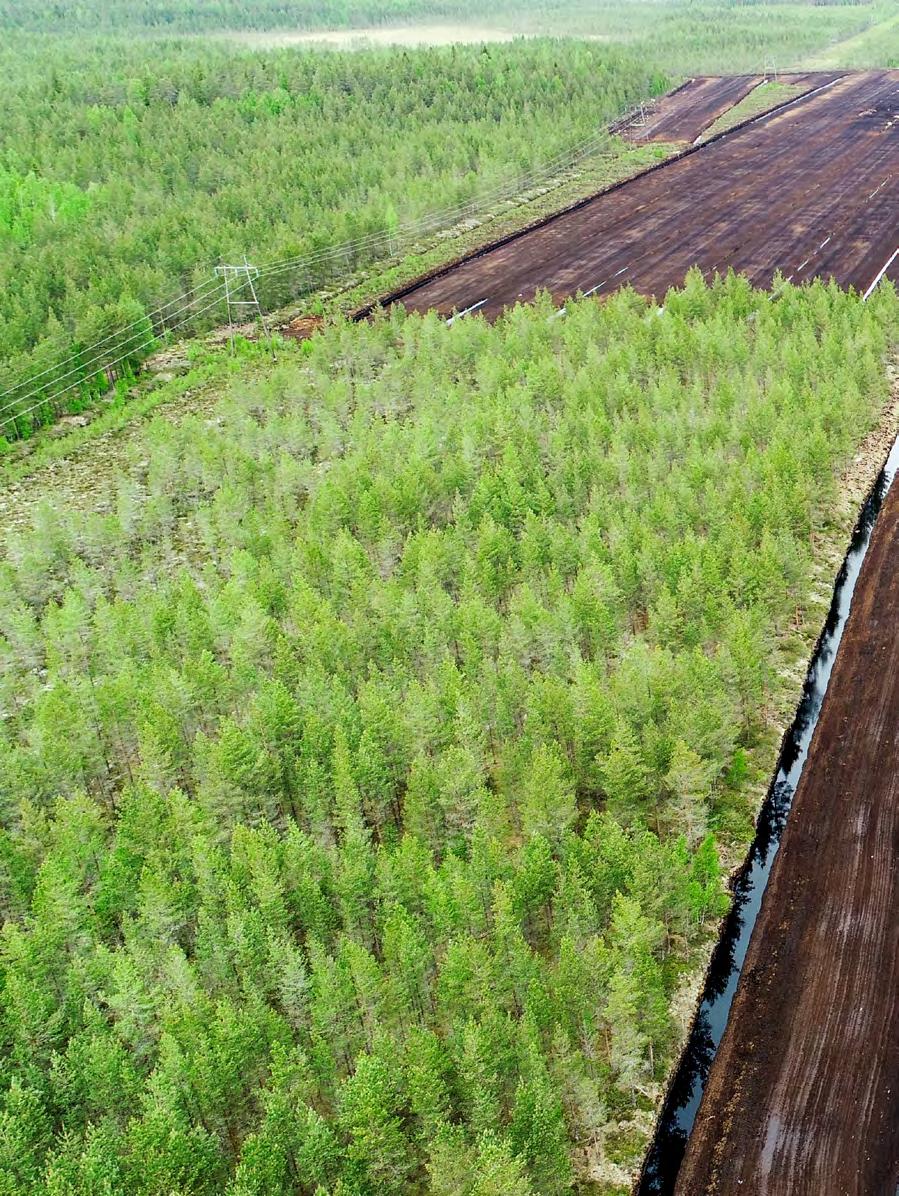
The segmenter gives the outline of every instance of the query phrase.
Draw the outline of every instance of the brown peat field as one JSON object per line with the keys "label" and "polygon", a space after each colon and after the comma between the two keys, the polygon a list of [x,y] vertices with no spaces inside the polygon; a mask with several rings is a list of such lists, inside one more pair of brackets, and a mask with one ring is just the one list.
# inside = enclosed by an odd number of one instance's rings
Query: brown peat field
{"label": "brown peat field", "polygon": [[875,524],[814,736],[754,929],[727,1026],[710,1074],[676,1187],[677,1196],[747,1193],[765,1196],[894,1196],[899,1168],[899,838],[899,487],[892,485]]}
{"label": "brown peat field", "polygon": [[[660,298],[695,265],[708,277],[731,269],[745,273],[756,286],[769,287],[777,270],[795,283],[822,275],[864,293],[878,277],[899,243],[899,70],[822,75],[806,93],[652,169],[498,243],[487,246],[383,298],[383,305],[401,301],[408,309],[450,314],[477,311],[489,318],[545,289],[560,303],[576,293],[601,295],[624,285]],[[887,276],[899,278],[899,259],[894,259]],[[702,103],[713,120],[721,105]],[[730,93],[730,101],[744,94],[742,84]]]}

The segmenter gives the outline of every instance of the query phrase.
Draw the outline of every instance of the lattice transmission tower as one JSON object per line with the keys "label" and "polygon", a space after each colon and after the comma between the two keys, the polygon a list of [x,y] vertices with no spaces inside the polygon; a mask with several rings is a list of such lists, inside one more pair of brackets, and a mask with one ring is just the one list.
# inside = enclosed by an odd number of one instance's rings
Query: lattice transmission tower
{"label": "lattice transmission tower", "polygon": [[[225,301],[227,306],[231,353],[235,348],[235,314],[244,313],[250,308],[255,312],[271,345],[273,359],[275,355],[274,345],[255,286],[255,281],[259,276],[259,269],[250,265],[245,255],[243,264],[235,265],[222,265],[215,268],[215,274],[223,279],[225,288]],[[251,298],[235,298],[248,289]]]}

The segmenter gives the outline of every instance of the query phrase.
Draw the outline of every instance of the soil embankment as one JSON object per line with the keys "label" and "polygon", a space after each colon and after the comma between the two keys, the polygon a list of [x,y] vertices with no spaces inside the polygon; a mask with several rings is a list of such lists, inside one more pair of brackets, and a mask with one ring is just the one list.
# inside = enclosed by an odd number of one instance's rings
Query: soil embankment
{"label": "soil embankment", "polygon": [[626,139],[638,142],[692,143],[700,134],[762,82],[762,75],[743,75],[742,76],[696,77],[651,105],[643,123],[633,120],[622,128],[621,132]]}
{"label": "soil embankment", "polygon": [[895,916],[899,898],[899,487],[893,484],[877,520],[814,737],[752,937],[724,1036],[713,1065],[676,1187],[677,1196],[727,1196],[740,1192],[760,1196],[893,1196],[899,1176],[899,929]]}
{"label": "soil embankment", "polygon": [[[759,93],[760,103],[754,114],[758,115],[780,105],[784,100],[772,98],[766,103],[765,98],[778,94],[766,86],[768,75],[695,76],[662,96],[643,105],[638,112],[632,112],[610,126],[610,130],[635,143],[655,143],[691,145],[720,119],[753,93]],[[797,96],[816,89],[843,76],[843,71],[825,72],[809,71],[777,75],[775,81],[795,89]]]}

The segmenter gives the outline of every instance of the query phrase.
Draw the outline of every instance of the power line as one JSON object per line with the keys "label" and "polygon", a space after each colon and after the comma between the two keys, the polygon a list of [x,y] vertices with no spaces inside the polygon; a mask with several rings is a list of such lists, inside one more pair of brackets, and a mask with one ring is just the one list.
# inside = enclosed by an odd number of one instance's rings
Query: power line
{"label": "power line", "polygon": [[[154,322],[161,322],[163,332],[173,332],[210,311],[225,297],[226,286],[212,278],[174,298],[36,374],[25,375],[1,393],[0,426],[8,425],[79,387],[100,370],[108,370],[143,351],[157,339]],[[389,252],[397,241],[447,228],[498,200],[524,191],[575,165],[609,141],[610,131],[606,126],[539,165],[459,203],[398,224],[393,230],[383,229],[337,245],[273,262],[253,273],[256,278],[267,279],[302,270],[313,273],[364,253],[371,255],[385,247]],[[50,391],[31,406],[10,415],[6,413],[38,396],[42,390]],[[195,311],[196,303],[212,295],[212,301]],[[77,374],[78,378],[65,387],[59,385]],[[109,354],[121,354],[114,361],[105,360]],[[41,348],[52,342],[42,341]]]}
{"label": "power line", "polygon": [[[55,402],[61,397],[82,385],[83,380],[79,380],[48,395],[42,396],[40,400],[24,411],[17,412],[13,415],[0,418],[0,426],[9,425],[39,409]],[[111,368],[129,359],[137,349],[132,351],[110,363],[106,368]],[[190,320],[193,316],[189,316],[177,324],[173,325],[172,331],[176,331]],[[203,308],[199,314],[212,308],[220,302],[218,295],[207,307]],[[146,348],[153,344],[155,338],[148,338],[140,348]]]}
{"label": "power line", "polygon": [[343,255],[354,249],[365,247],[373,243],[395,238],[400,232],[415,232],[444,222],[453,215],[475,209],[492,199],[519,191],[525,186],[540,181],[563,167],[572,165],[577,161],[608,141],[608,133],[604,130],[587,137],[570,149],[555,156],[542,165],[495,186],[455,205],[400,224],[394,232],[383,230],[306,255],[300,255],[269,264],[260,271],[263,275],[278,269],[296,264],[312,264],[329,257]]}
{"label": "power line", "polygon": [[[54,402],[64,395],[82,385],[83,379],[51,394],[43,396],[39,401],[24,411],[17,412],[13,415],[0,418],[0,427],[15,423],[17,419],[22,419],[36,410]],[[172,326],[171,331],[176,331],[191,320],[196,315],[200,315],[210,310],[221,302],[221,296],[217,295],[213,301],[199,311],[186,317],[179,323]],[[128,360],[138,349],[133,350],[114,361],[107,364],[105,368],[109,369]],[[154,335],[145,341],[141,348],[149,347],[156,339]]]}
{"label": "power line", "polygon": [[[112,368],[112,364],[107,361],[107,353],[97,354],[85,361],[80,353],[70,357],[69,361],[75,363],[62,375],[26,394],[18,394],[0,408],[0,416],[17,403],[26,402],[46,386],[55,386],[75,374],[83,375],[75,385],[79,385],[84,378],[104,368]],[[146,338],[143,329],[111,346],[108,352],[117,353],[143,337],[150,343],[158,338],[151,325],[150,337]],[[220,301],[221,296],[217,292],[223,291],[223,286],[220,282],[216,287],[216,296],[212,304],[203,308],[199,314]],[[175,318],[195,305],[191,304],[183,305],[180,311],[174,313]],[[138,351],[137,347],[132,349],[128,353],[118,359],[120,361]],[[187,320],[182,320],[178,327],[183,326],[192,316],[188,316]],[[24,386],[31,386],[36,379],[30,379]],[[146,327],[146,321],[136,321],[134,326],[142,324]],[[175,327],[169,327],[167,331],[173,331]],[[60,368],[68,362],[61,362]],[[127,327],[122,332],[128,332]]]}
{"label": "power line", "polygon": [[528,171],[456,205],[401,224],[392,232],[383,230],[306,255],[299,255],[261,268],[260,275],[264,276],[303,265],[318,264],[326,260],[344,256],[353,251],[396,239],[399,235],[425,232],[446,222],[456,216],[477,210],[489,201],[518,192],[543,180],[562,169],[569,168],[596,149],[608,142],[608,133],[604,130],[585,139],[572,149],[551,159],[541,167]]}
{"label": "power line", "polygon": [[[154,310],[109,334],[104,338],[79,350],[79,354],[90,353],[134,328],[154,319],[173,305],[193,295],[203,296],[197,293],[208,289],[214,283],[214,279],[206,281]],[[48,367],[37,374],[30,377],[24,385],[30,385],[38,379],[56,370],[66,363],[64,361],[54,366]],[[23,384],[18,383],[5,391],[0,392],[0,399],[4,398]],[[57,343],[71,343],[72,337],[58,337]],[[53,343],[49,338],[39,342],[42,348]],[[175,312],[176,317],[181,312]]]}

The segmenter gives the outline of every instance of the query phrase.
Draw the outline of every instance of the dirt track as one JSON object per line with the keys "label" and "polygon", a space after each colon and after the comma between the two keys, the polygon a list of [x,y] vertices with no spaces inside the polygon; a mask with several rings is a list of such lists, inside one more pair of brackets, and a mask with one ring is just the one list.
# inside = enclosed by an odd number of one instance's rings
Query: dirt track
{"label": "dirt track", "polygon": [[593,198],[523,234],[479,253],[385,299],[418,310],[436,309],[446,315],[472,308],[491,318],[519,300],[529,301],[538,289],[548,289],[559,302],[579,291],[601,294],[624,284],[660,297],[696,264],[708,275],[732,268],[746,273],[756,285],[768,287],[777,269],[797,283],[819,275],[865,291],[899,242],[899,70],[846,75],[687,154]]}
{"label": "dirt track", "polygon": [[894,1196],[899,1174],[899,820],[899,484],[894,484],[876,523],[810,751],[757,920],[725,1033],[713,1065],[676,1187],[677,1196]]}
{"label": "dirt track", "polygon": [[[720,118],[763,84],[766,76],[756,75],[704,76],[694,78],[652,103],[644,113],[646,122],[641,125],[639,115],[632,115],[611,128],[627,140],[637,144],[655,143],[691,145]],[[845,72],[811,73],[778,75],[778,82],[800,89],[796,94],[811,91],[842,76]],[[759,106],[758,112],[777,107],[777,101],[773,99]]]}

